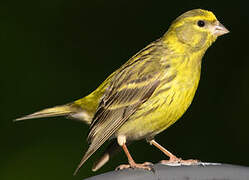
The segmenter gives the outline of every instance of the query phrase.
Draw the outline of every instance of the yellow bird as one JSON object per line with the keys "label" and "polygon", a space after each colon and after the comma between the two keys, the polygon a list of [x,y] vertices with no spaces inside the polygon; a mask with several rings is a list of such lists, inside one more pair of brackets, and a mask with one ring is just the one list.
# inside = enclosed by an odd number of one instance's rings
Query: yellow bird
{"label": "yellow bird", "polygon": [[151,144],[155,146],[169,156],[169,160],[163,162],[195,163],[195,160],[182,160],[173,155],[154,140],[156,135],[166,129],[178,120],[184,113],[191,104],[199,82],[201,70],[201,61],[204,54],[210,45],[220,36],[229,32],[216,18],[212,12],[200,9],[194,9],[183,14],[173,21],[167,32],[159,39],[151,43],[132,57],[123,65],[109,76],[95,91],[81,99],[67,104],[46,109],[18,119],[16,121],[27,119],[58,116],[66,116],[78,119],[90,125],[90,131],[87,139],[90,145],[75,172],[76,173],[89,157],[104,143],[110,139],[110,145],[100,159],[94,164],[93,169],[95,171],[101,167],[109,160],[113,153],[122,147],[128,159],[129,164],[119,166],[120,169],[127,168],[136,168],[151,169],[150,163],[136,164],[129,152],[126,145],[129,142],[136,140],[145,139]]}

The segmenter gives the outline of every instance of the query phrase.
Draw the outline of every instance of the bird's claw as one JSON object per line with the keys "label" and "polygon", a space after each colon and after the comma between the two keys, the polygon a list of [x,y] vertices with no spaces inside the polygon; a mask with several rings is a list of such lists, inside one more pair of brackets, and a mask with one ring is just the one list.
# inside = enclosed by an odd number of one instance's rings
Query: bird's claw
{"label": "bird's claw", "polygon": [[160,164],[169,165],[196,165],[201,161],[192,159],[184,160],[180,159],[182,158],[173,157],[173,158],[168,159],[170,160],[162,160],[159,162]]}
{"label": "bird's claw", "polygon": [[138,168],[139,169],[143,169],[151,171],[153,171],[153,167],[152,169],[153,164],[150,162],[146,162],[141,164],[136,163],[124,164],[118,166],[115,170],[121,170],[130,168],[134,169]]}

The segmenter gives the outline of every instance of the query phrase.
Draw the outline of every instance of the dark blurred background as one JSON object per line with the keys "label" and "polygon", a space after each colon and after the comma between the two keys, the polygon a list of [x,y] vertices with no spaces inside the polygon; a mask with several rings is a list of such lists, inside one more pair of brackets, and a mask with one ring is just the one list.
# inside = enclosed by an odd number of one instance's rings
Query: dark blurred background
{"label": "dark blurred background", "polygon": [[[97,0],[87,1],[45,0],[39,1],[25,0],[19,0],[1,2],[0,9],[1,20],[0,29],[0,57],[1,61],[0,88],[1,109],[0,118],[0,180],[22,179],[27,180],[81,179],[111,170],[120,164],[128,162],[123,153],[118,154],[113,160],[96,173],[90,172],[93,161],[103,149],[90,158],[76,177],[71,176],[87,147],[86,138],[88,129],[86,125],[60,117],[56,118],[31,120],[15,123],[11,121],[16,118],[50,106],[64,104],[85,96],[93,90],[111,73],[147,44],[163,35],[173,20],[182,13],[188,10],[196,8],[203,8],[213,11],[219,20],[232,32],[219,38],[206,54],[203,61],[202,75],[199,88],[191,107],[177,123],[158,136],[157,140],[175,154],[184,158],[193,158],[211,162],[222,162],[249,166],[249,120],[248,116],[249,108],[249,37],[248,33],[249,25],[248,2],[240,0],[235,1],[219,1],[215,0],[201,1],[135,1]],[[132,154],[137,162],[149,161],[156,162],[165,158],[163,154],[143,141],[139,141],[129,147]]]}

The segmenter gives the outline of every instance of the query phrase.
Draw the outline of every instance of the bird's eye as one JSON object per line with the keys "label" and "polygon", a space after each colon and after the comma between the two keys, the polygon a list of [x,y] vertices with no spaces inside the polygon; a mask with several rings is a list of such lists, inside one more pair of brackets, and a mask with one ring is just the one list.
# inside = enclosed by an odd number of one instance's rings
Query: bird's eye
{"label": "bird's eye", "polygon": [[200,27],[204,27],[205,26],[205,22],[203,20],[199,20],[197,23],[198,26]]}

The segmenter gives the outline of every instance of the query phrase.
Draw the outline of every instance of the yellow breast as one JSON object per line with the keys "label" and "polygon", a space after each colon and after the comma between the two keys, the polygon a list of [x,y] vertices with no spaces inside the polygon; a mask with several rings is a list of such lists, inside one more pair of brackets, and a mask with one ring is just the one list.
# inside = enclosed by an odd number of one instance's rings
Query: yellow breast
{"label": "yellow breast", "polygon": [[125,135],[129,139],[137,139],[148,138],[152,137],[161,132],[177,121],[184,113],[190,105],[192,101],[198,85],[200,77],[200,63],[196,64],[190,63],[186,61],[179,66],[177,66],[177,73],[174,66],[167,72],[171,82],[163,83],[158,87],[149,100],[140,106],[140,107],[129,119],[117,132],[116,135]]}

